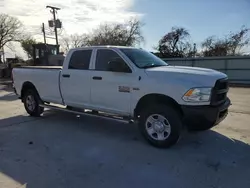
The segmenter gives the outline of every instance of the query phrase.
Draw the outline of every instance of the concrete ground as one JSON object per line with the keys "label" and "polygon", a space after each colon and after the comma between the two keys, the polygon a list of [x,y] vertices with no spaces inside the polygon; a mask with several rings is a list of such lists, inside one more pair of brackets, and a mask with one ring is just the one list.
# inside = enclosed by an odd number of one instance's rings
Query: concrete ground
{"label": "concrete ground", "polygon": [[7,188],[71,188],[118,187],[122,188],[135,187],[151,188],[156,186],[172,188],[225,188],[250,187],[250,104],[250,89],[231,88],[229,95],[233,104],[230,109],[229,117],[219,125],[211,130],[198,133],[192,133],[184,132],[182,138],[178,144],[170,149],[158,149],[151,146],[140,136],[136,126],[100,119],[82,116],[77,118],[75,115],[59,112],[47,111],[43,117],[37,118],[29,117],[26,113],[21,102],[16,97],[7,86],[0,86],[0,188]]}

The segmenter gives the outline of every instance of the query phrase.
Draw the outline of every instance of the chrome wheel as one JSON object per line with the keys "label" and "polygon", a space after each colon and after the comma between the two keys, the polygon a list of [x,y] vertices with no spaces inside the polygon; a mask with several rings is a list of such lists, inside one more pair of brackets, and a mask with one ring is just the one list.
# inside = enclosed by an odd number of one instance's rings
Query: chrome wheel
{"label": "chrome wheel", "polygon": [[152,139],[161,141],[166,140],[169,136],[171,132],[171,126],[167,119],[163,116],[158,114],[153,114],[148,117],[145,124],[146,128],[146,130],[148,134]]}
{"label": "chrome wheel", "polygon": [[31,112],[35,110],[36,104],[36,102],[34,96],[30,95],[29,94],[26,98],[26,105],[29,111],[31,111]]}

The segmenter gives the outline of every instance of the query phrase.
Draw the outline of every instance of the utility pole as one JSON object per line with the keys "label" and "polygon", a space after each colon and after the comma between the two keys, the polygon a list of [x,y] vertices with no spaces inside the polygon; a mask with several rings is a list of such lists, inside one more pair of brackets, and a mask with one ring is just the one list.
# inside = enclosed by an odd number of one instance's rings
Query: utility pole
{"label": "utility pole", "polygon": [[196,43],[194,43],[193,46],[193,55],[191,56],[196,57],[197,50],[196,45]]}
{"label": "utility pole", "polygon": [[50,8],[51,10],[52,15],[53,13],[54,28],[55,35],[57,48],[57,54],[59,54],[58,38],[57,31],[57,27],[56,12],[58,10],[60,10],[60,8],[52,6],[46,6],[46,8]]}
{"label": "utility pole", "polygon": [[42,29],[44,40],[45,45],[46,43],[46,36],[44,23],[42,23]]}

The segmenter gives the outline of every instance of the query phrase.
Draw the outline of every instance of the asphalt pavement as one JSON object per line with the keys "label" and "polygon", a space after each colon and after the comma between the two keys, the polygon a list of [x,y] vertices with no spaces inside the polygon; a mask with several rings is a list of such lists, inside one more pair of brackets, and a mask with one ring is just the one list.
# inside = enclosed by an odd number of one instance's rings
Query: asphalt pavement
{"label": "asphalt pavement", "polygon": [[226,120],[211,130],[197,133],[184,131],[181,139],[177,145],[169,149],[160,149],[150,146],[141,136],[136,125],[119,123],[114,121],[53,111],[48,110],[40,118],[29,117],[25,111],[22,104],[12,92],[10,87],[1,85],[0,90],[0,188],[78,188],[82,187],[87,188],[101,187],[108,188],[135,188],[152,188],[156,187],[179,188],[250,188],[250,102],[250,89],[231,88],[229,94],[233,104],[230,108],[230,112]]}

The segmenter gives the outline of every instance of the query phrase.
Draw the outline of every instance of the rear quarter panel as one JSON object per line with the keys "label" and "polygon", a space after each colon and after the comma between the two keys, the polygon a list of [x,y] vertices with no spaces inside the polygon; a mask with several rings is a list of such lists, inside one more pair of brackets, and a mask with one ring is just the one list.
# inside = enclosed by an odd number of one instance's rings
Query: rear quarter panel
{"label": "rear quarter panel", "polygon": [[42,100],[49,102],[52,102],[60,104],[62,103],[61,94],[60,96],[59,81],[60,69],[39,69],[33,68],[35,69],[29,68],[14,68],[13,70],[13,74],[14,86],[16,89],[17,94],[20,96],[23,85],[26,82],[31,82],[36,88]]}

